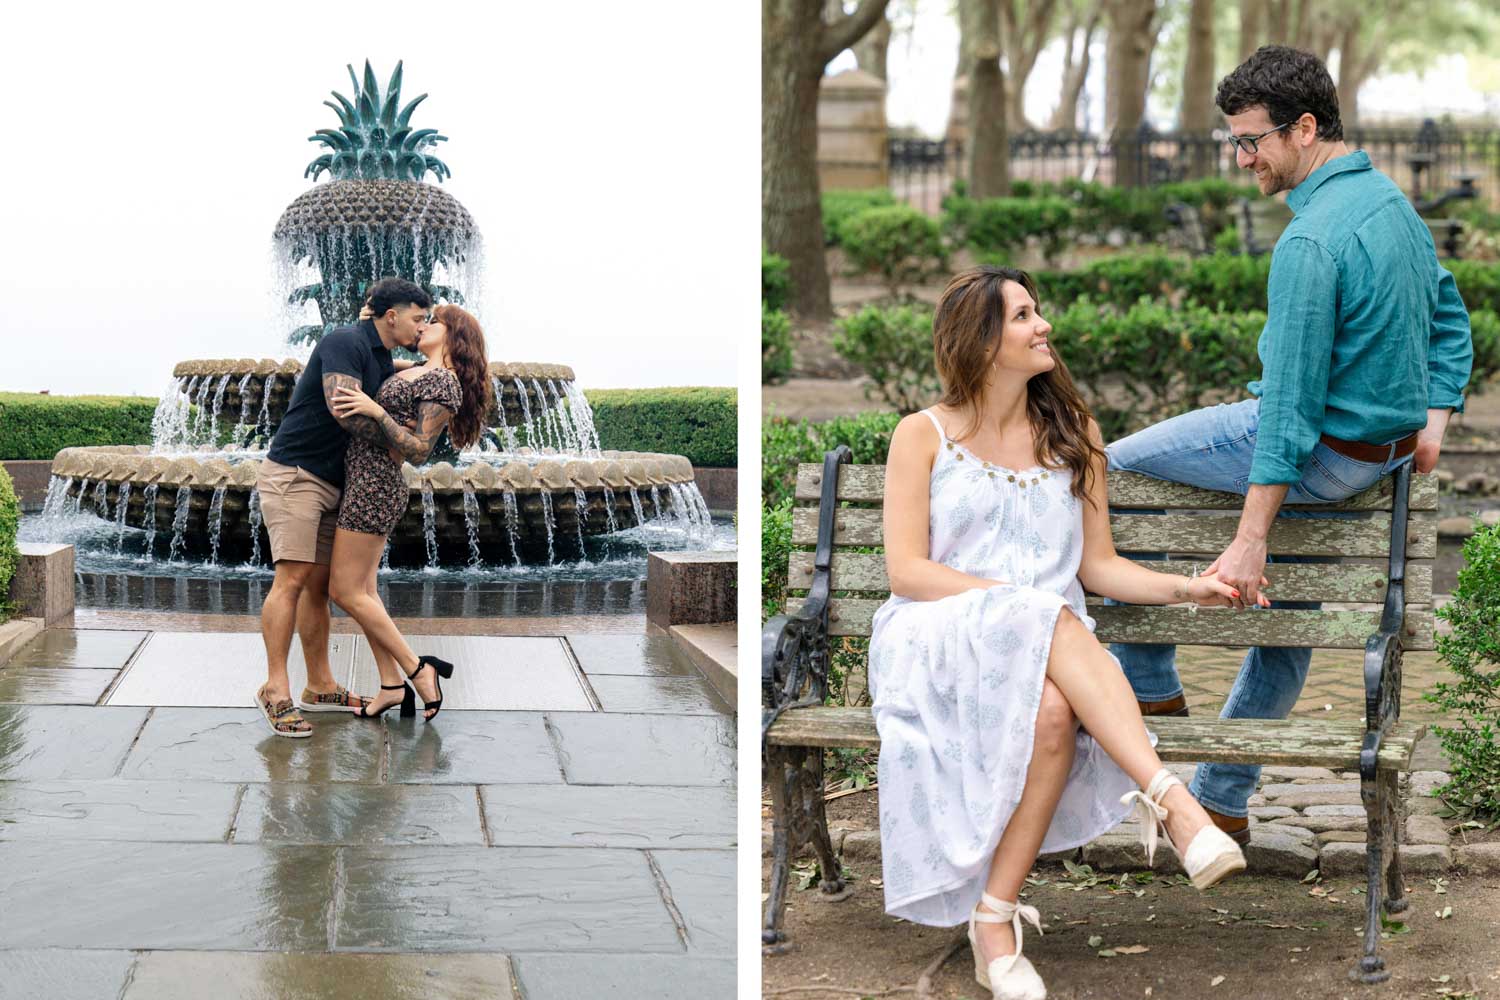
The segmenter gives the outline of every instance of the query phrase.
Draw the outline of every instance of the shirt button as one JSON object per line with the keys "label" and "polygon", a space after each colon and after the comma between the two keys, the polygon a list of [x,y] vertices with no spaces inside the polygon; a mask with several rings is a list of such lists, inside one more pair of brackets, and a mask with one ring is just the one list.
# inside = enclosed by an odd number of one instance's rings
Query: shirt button
{"label": "shirt button", "polygon": [[961,461],[965,457],[960,453],[955,456],[957,460]]}
{"label": "shirt button", "polygon": [[1016,481],[1016,477],[1012,474],[1007,476],[1007,481],[1013,483]]}

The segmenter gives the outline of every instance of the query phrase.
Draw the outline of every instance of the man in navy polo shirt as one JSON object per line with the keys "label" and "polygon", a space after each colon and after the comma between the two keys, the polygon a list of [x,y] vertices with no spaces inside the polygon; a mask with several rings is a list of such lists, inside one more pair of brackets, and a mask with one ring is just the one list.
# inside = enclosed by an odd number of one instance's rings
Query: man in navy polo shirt
{"label": "man in navy polo shirt", "polygon": [[[427,322],[433,299],[422,287],[399,278],[384,278],[369,289],[370,318],[330,332],[316,346],[294,388],[288,409],[261,467],[257,484],[276,577],[262,608],[262,631],[267,653],[268,679],[254,697],[276,736],[309,737],[313,729],[297,711],[356,711],[364,701],[336,683],[329,668],[327,649],[330,628],[328,584],[336,517],[344,481],[344,457],[349,435],[358,435],[383,445],[389,443],[377,422],[362,416],[339,418],[332,413],[332,396],[341,385],[356,386],[372,399],[393,372],[392,347],[414,348]],[[308,685],[295,705],[291,697],[287,660],[294,625],[299,633],[308,671]]]}

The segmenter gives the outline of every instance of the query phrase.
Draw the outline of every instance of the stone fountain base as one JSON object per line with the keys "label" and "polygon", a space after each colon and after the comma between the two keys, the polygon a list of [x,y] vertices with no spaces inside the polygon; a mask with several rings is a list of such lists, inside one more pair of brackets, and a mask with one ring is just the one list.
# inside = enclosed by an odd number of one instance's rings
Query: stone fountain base
{"label": "stone fountain base", "polygon": [[[448,565],[479,560],[489,564],[542,563],[581,556],[585,538],[625,529],[665,515],[689,525],[707,524],[708,512],[694,484],[692,466],[682,456],[607,451],[594,458],[553,457],[525,450],[502,465],[481,457],[458,469],[446,462],[423,468],[402,467],[412,493],[408,508],[391,537],[391,565]],[[224,564],[269,561],[269,543],[262,525],[255,485],[261,458],[227,454],[172,456],[151,455],[146,445],[63,449],[53,461],[48,509],[92,512],[117,524],[146,531],[152,552],[169,557],[189,555]]]}

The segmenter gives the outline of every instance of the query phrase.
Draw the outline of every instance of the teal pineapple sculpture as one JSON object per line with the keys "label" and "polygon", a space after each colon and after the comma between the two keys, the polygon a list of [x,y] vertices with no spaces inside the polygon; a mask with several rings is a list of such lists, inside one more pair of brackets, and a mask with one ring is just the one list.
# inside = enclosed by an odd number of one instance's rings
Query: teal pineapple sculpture
{"label": "teal pineapple sculpture", "polygon": [[[479,234],[469,214],[456,199],[424,178],[430,173],[440,182],[452,175],[448,166],[431,151],[446,138],[435,129],[411,127],[412,114],[428,95],[422,94],[401,107],[402,65],[399,61],[383,93],[367,60],[362,79],[348,66],[355,93],[352,99],[336,92],[324,103],[338,115],[339,127],[318,129],[309,139],[327,150],[308,164],[303,176],[312,178],[316,185],[291,203],[275,226],[274,239],[278,249],[291,263],[311,263],[320,279],[291,293],[292,303],[316,302],[322,322],[296,329],[289,338],[293,343],[316,342],[326,331],[355,321],[368,286],[382,276],[401,276],[430,289],[440,300],[463,302],[459,288],[432,283],[438,265],[453,274],[479,249]],[[316,184],[326,172],[331,180]]]}

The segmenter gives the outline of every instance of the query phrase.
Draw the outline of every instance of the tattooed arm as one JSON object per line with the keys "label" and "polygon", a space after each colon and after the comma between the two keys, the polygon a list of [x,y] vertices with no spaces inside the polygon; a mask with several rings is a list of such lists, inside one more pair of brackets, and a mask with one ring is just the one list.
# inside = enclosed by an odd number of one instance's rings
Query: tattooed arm
{"label": "tattooed arm", "polygon": [[[322,379],[325,402],[335,419],[350,436],[364,440],[383,449],[395,444],[395,439],[384,431],[379,421],[340,401],[339,394],[341,390],[353,390],[363,396],[361,381],[356,376],[340,373],[326,373]],[[382,416],[386,412],[377,406]]]}
{"label": "tattooed arm", "polygon": [[415,425],[410,429],[399,423],[357,386],[336,386],[330,409],[343,426],[350,427],[350,433],[362,437],[345,420],[366,421],[374,424],[379,438],[365,438],[382,447],[388,442],[395,456],[415,464],[426,460],[440,435],[452,418],[454,412],[440,403],[426,400],[419,404]]}

